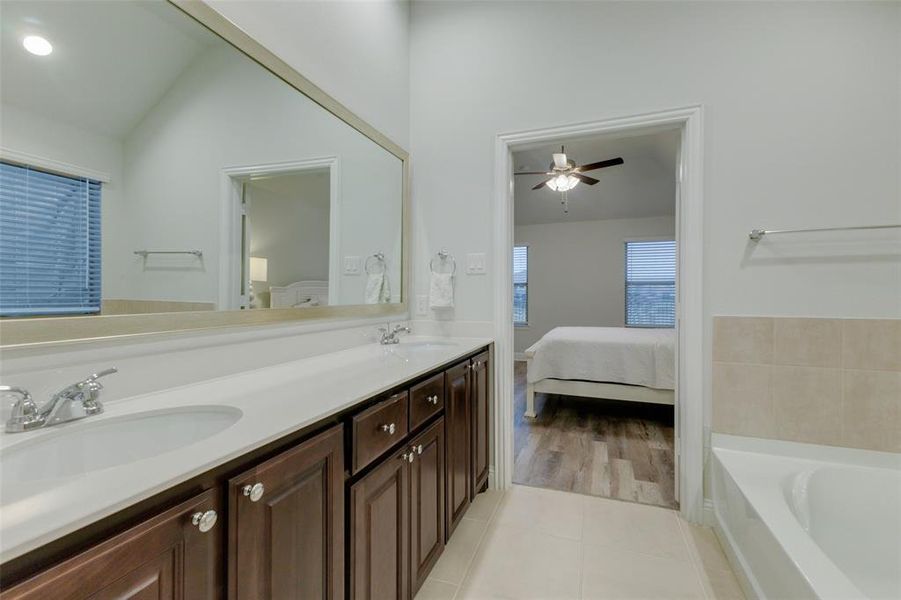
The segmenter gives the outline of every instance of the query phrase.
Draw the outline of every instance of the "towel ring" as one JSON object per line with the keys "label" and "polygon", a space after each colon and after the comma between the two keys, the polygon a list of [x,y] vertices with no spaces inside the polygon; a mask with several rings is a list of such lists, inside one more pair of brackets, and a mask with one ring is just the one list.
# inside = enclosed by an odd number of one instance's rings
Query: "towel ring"
{"label": "towel ring", "polygon": [[[450,275],[455,274],[456,268],[456,263],[455,258],[444,249],[437,252],[437,257],[441,262],[443,264],[447,263],[448,258],[451,262],[452,269]],[[430,271],[433,273],[437,273],[434,264],[435,258],[431,258],[429,263]]]}
{"label": "towel ring", "polygon": [[366,258],[364,269],[367,274],[375,274],[375,272],[371,270],[374,265],[379,264],[383,267],[381,273],[385,273],[387,269],[385,261],[385,256],[383,252],[378,252]]}

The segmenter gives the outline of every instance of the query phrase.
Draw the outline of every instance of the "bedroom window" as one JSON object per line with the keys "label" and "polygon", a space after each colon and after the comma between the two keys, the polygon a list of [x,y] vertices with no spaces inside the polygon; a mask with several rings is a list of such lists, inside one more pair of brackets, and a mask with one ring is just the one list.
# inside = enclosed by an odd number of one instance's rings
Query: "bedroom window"
{"label": "bedroom window", "polygon": [[672,240],[657,240],[655,241],[631,241],[625,243],[625,297],[626,327],[656,327],[660,328],[675,327],[675,297],[676,243]]}
{"label": "bedroom window", "polygon": [[83,177],[70,177],[12,163],[0,162],[0,317],[99,313],[101,300],[100,211],[101,182]]}
{"label": "bedroom window", "polygon": [[514,246],[513,253],[513,320],[515,326],[524,326],[528,325],[528,246]]}

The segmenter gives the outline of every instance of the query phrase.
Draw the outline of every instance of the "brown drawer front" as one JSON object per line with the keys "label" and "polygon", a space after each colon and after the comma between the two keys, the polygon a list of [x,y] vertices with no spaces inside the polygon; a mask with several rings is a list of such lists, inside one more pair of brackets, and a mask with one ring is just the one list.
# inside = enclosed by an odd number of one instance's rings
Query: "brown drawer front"
{"label": "brown drawer front", "polygon": [[411,388],[410,395],[410,430],[412,431],[432,416],[444,409],[444,374],[441,373]]}
{"label": "brown drawer front", "polygon": [[365,467],[406,436],[408,432],[408,392],[404,392],[394,395],[372,407],[354,416],[352,430],[353,473],[357,472]]}

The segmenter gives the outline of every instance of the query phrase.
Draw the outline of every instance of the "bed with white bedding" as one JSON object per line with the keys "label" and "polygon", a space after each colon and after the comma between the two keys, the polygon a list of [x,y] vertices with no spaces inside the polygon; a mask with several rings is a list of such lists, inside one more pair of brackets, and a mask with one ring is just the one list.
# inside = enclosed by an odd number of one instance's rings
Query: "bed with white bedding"
{"label": "bed with white bedding", "polygon": [[547,393],[674,405],[675,369],[675,331],[671,329],[656,329],[609,327],[556,327],[525,351],[527,362],[527,405],[525,416],[535,418],[534,393]]}

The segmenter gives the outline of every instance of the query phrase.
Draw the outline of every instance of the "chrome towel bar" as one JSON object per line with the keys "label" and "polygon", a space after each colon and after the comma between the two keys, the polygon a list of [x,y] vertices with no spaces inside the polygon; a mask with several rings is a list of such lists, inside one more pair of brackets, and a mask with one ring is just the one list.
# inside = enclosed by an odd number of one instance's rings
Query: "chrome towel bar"
{"label": "chrome towel bar", "polygon": [[133,254],[141,256],[144,258],[151,254],[187,254],[199,257],[203,257],[203,251],[195,249],[193,250],[149,250],[145,249],[143,250],[135,250]]}
{"label": "chrome towel bar", "polygon": [[833,231],[862,230],[869,230],[886,229],[901,228],[901,224],[889,224],[885,225],[851,226],[803,229],[767,230],[757,229],[752,230],[749,234],[749,239],[753,241],[758,241],[767,235],[777,234],[796,233],[828,232]]}

